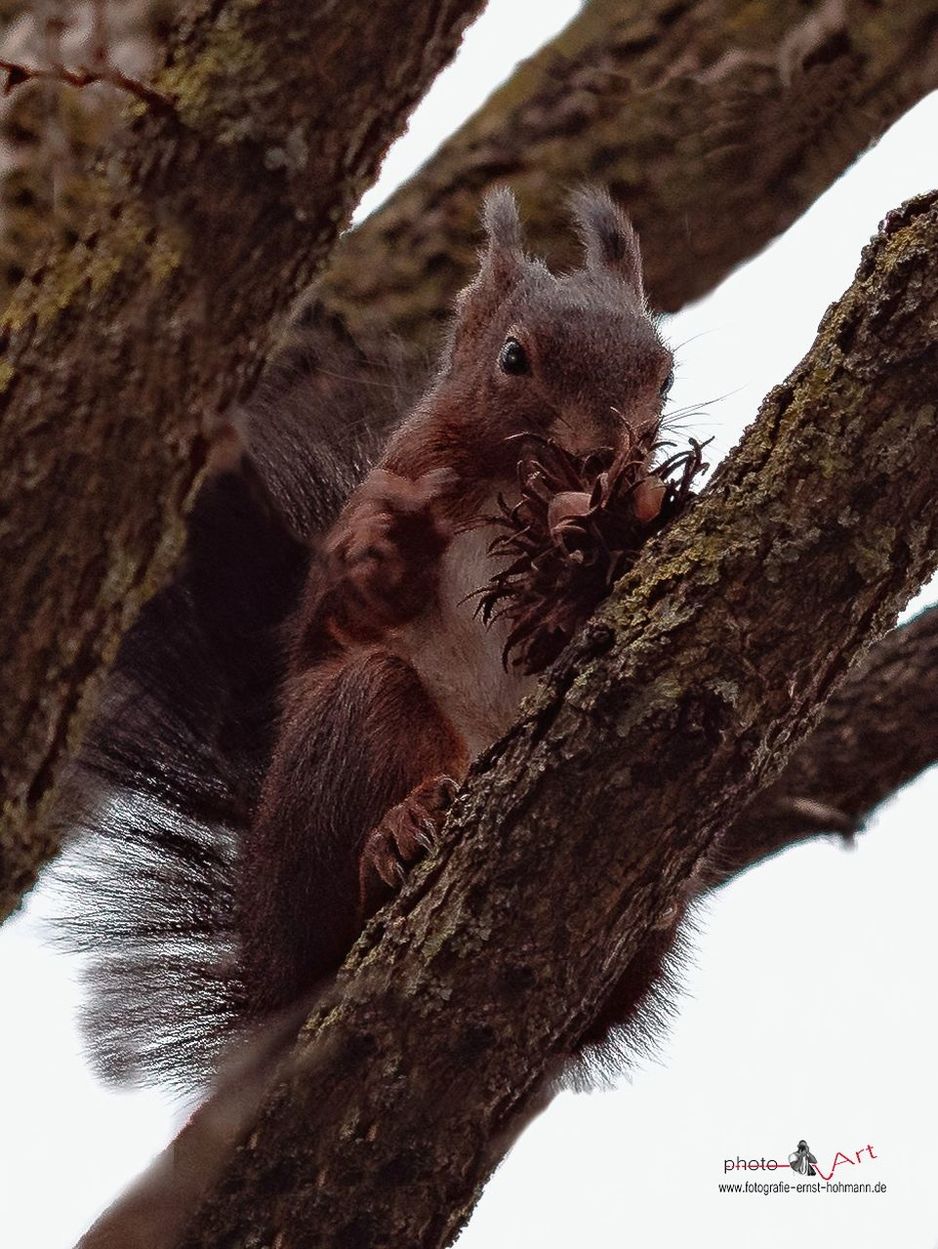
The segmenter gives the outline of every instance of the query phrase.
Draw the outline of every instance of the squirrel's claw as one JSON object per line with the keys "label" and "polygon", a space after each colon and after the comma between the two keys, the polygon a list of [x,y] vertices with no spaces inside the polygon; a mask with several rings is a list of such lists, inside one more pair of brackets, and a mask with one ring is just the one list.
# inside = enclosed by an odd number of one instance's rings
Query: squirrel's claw
{"label": "squirrel's claw", "polygon": [[454,800],[457,790],[456,782],[448,776],[442,775],[427,780],[417,787],[402,801],[390,809],[365,839],[359,860],[360,904],[363,915],[369,915],[387,900],[389,890],[396,891],[405,879],[408,868],[435,848],[447,812]]}

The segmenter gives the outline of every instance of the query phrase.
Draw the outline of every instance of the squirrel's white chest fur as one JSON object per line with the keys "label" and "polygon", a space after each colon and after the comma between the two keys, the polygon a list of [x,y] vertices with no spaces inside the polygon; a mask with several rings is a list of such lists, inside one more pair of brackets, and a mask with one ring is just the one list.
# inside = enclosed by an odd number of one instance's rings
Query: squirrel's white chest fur
{"label": "squirrel's white chest fur", "polygon": [[441,560],[438,600],[400,634],[401,651],[420,675],[422,681],[448,719],[464,739],[472,759],[495,740],[515,721],[521,700],[536,684],[537,679],[503,666],[502,656],[509,629],[507,622],[498,619],[486,627],[478,613],[477,591],[489,583],[494,567],[488,548],[496,531],[488,526],[463,533],[454,538]]}

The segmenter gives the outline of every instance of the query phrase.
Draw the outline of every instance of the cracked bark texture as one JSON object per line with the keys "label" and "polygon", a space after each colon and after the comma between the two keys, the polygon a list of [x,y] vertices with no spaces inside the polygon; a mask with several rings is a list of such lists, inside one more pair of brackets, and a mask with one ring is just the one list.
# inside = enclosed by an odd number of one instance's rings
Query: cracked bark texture
{"label": "cracked bark texture", "polygon": [[97,181],[95,225],[81,244],[54,252],[19,290],[0,321],[0,562],[4,570],[0,633],[5,654],[0,716],[0,757],[3,818],[0,836],[0,917],[9,912],[53,848],[41,823],[64,758],[77,736],[99,674],[143,599],[154,590],[181,543],[183,510],[203,463],[210,420],[250,387],[282,313],[313,276],[422,92],[451,55],[483,0],[417,0],[403,23],[391,0],[340,5],[292,0],[215,0],[200,6],[178,31],[154,85],[176,102],[172,110],[148,111],[138,105],[125,143],[109,157]]}
{"label": "cracked bark texture", "polygon": [[427,343],[474,265],[478,199],[492,182],[509,181],[521,200],[531,248],[568,260],[556,246],[566,238],[564,200],[569,188],[586,179],[606,183],[631,214],[641,236],[646,284],[654,307],[669,312],[702,295],[787,227],[901,114],[938,85],[938,8],[932,0],[884,4],[858,0],[591,0],[564,32],[520,68],[402,189],[339,245],[318,292],[327,308],[342,315],[356,337],[390,328],[408,341]]}
{"label": "cracked bark texture", "polygon": [[624,970],[673,926],[686,899],[705,877],[714,838],[779,771],[844,673],[937,565],[935,319],[938,310],[938,193],[892,213],[862,259],[854,285],[826,316],[808,357],[767,398],[757,418],[689,515],[654,543],[561,660],[513,730],[478,765],[447,826],[446,846],[371,925],[342,968],[338,996],[313,1010],[291,1065],[184,1238],[187,1249],[253,1244],[440,1247],[451,1240],[552,1063],[573,1047]]}

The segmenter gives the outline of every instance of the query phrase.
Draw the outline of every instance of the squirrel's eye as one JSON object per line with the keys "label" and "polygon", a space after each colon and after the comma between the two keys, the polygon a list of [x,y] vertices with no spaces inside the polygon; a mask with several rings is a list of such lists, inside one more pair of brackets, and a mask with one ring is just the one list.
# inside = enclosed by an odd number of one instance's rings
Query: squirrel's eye
{"label": "squirrel's eye", "polygon": [[515,338],[508,338],[503,345],[499,357],[499,365],[504,372],[513,375],[522,375],[530,372],[530,366],[527,354],[523,346]]}
{"label": "squirrel's eye", "polygon": [[673,386],[674,380],[674,371],[672,367],[662,383],[660,389],[660,395],[662,399],[666,399],[668,396]]}

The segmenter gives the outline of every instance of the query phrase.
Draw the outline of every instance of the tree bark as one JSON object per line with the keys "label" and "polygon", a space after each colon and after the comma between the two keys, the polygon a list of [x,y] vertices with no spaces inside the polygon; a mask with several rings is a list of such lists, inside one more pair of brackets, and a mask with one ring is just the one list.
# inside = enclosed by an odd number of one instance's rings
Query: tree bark
{"label": "tree bark", "polygon": [[671,312],[706,292],[788,226],[903,112],[938,85],[938,10],[932,0],[881,5],[862,0],[785,0],[770,4],[736,0],[591,0],[566,30],[522,67],[401,190],[340,244],[322,281],[321,298],[361,338],[390,329],[408,342],[431,343],[453,296],[474,269],[478,203],[484,190],[494,182],[509,181],[521,199],[532,249],[568,261],[564,198],[584,178],[606,183],[631,214],[641,236],[646,284],[654,307]]}
{"label": "tree bark", "polygon": [[817,717],[817,710],[871,638],[884,630],[938,561],[934,320],[938,306],[938,192],[892,213],[865,254],[853,286],[825,318],[809,356],[767,398],[756,421],[689,515],[654,543],[559,662],[521,721],[478,765],[448,824],[446,844],[367,930],[341,972],[337,995],[312,1011],[293,1061],[182,1242],[189,1249],[244,1244],[436,1247],[450,1242],[551,1064],[575,1046],[614,984],[675,922],[706,873],[715,837],[774,775]]}
{"label": "tree bark", "polygon": [[[18,85],[0,100],[0,308],[4,307],[41,252],[82,235],[88,214],[89,158],[120,129],[126,96],[117,89],[78,90],[47,79]],[[106,6],[99,0],[8,0],[0,6],[0,57],[14,63],[47,68],[53,59],[67,66],[97,64],[103,47],[127,74],[146,79],[152,75],[161,42],[159,32],[169,26],[177,0],[127,0]]]}
{"label": "tree bark", "polygon": [[5,686],[0,702],[0,763],[4,810],[0,840],[0,918],[10,910],[51,848],[41,824],[65,756],[78,735],[99,674],[141,601],[154,590],[180,545],[184,508],[205,457],[207,423],[251,385],[280,316],[314,275],[420,94],[457,47],[463,29],[484,0],[417,0],[404,23],[392,0],[342,5],[281,0],[213,0],[180,29],[154,86],[175,101],[171,109],[139,109],[126,142],[98,179],[96,225],[81,245],[54,253],[19,290],[0,323],[3,357],[0,367],[0,562],[5,572],[0,614]]}
{"label": "tree bark", "polygon": [[[825,705],[817,727],[794,752],[776,780],[752,799],[737,819],[717,837],[699,876],[698,890],[715,886],[793,843],[828,833],[851,839],[874,808],[936,759],[935,727],[938,723],[938,606],[888,634],[856,663]],[[85,1235],[77,1249],[172,1249],[204,1193],[221,1177],[238,1125],[248,1125],[261,1103],[268,1055],[252,1055],[253,1064],[227,1076],[164,1154],[101,1217]]]}

